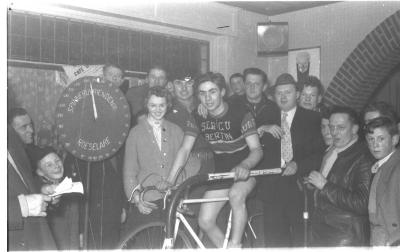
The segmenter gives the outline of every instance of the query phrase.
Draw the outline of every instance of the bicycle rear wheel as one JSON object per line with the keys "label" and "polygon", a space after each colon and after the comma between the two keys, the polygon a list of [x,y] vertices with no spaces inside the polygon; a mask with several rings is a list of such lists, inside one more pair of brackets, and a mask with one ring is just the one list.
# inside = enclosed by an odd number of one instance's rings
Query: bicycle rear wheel
{"label": "bicycle rear wheel", "polygon": [[[161,249],[165,238],[165,223],[160,221],[155,221],[139,226],[126,235],[122,240],[117,249]],[[193,248],[193,244],[190,239],[188,235],[183,231],[179,230],[174,245],[174,249]]]}

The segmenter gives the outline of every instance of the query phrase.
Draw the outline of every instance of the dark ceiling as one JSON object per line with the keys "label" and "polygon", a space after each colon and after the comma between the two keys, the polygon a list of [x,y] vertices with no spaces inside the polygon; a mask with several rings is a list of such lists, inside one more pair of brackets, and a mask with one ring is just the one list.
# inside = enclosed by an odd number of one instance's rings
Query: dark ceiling
{"label": "dark ceiling", "polygon": [[277,15],[280,14],[314,7],[334,3],[339,1],[221,1],[220,3],[241,8],[250,11],[269,16]]}

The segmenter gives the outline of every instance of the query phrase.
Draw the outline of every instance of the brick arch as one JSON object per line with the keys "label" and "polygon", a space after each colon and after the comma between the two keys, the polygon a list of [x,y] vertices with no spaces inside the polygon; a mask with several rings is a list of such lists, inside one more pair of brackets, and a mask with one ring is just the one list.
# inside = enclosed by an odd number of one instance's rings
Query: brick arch
{"label": "brick arch", "polygon": [[382,83],[385,78],[400,62],[400,10],[386,19],[364,38],[347,58],[339,69],[329,85],[324,96],[324,102],[328,105],[343,105],[350,106],[357,110],[361,110],[368,101],[373,93]]}

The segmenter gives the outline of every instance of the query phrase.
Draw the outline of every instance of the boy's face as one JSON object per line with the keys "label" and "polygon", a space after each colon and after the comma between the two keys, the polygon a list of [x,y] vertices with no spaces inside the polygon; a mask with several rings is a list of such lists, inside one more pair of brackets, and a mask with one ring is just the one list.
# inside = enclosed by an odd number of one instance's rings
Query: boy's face
{"label": "boy's face", "polygon": [[50,153],[40,160],[38,164],[38,168],[37,172],[39,176],[43,176],[49,179],[53,180],[57,180],[62,178],[64,173],[64,169],[62,161],[56,153]]}
{"label": "boy's face", "polygon": [[387,129],[383,127],[378,127],[380,128],[375,128],[372,133],[368,133],[366,137],[369,149],[372,155],[377,159],[382,159],[391,153],[395,148],[395,147],[399,140],[399,135],[397,135],[391,136]]}
{"label": "boy's face", "polygon": [[210,113],[214,115],[218,114],[221,110],[221,107],[223,112],[223,97],[225,93],[225,89],[220,90],[218,86],[214,83],[210,81],[206,81],[206,82],[201,83],[198,88],[198,90],[199,98],[202,104],[208,111]]}

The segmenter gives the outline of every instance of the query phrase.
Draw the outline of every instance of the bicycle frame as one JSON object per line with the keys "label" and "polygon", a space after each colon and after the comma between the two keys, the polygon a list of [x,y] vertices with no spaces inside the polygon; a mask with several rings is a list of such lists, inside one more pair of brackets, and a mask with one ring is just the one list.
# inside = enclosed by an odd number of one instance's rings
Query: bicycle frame
{"label": "bicycle frame", "polygon": [[[178,188],[175,193],[173,197],[170,205],[167,212],[166,232],[166,236],[163,245],[162,249],[173,249],[174,242],[179,228],[180,220],[183,223],[197,243],[201,248],[205,248],[201,241],[187,222],[185,217],[180,213],[176,211],[179,204],[181,204],[181,199],[186,189],[190,186],[197,185],[209,181],[217,180],[230,179],[234,178],[235,174],[236,173],[230,172],[226,173],[222,173],[202,174],[191,177],[183,182]],[[279,174],[282,172],[282,168],[273,168],[275,169],[254,170],[250,171],[250,176],[268,175]],[[217,199],[196,199],[195,203],[206,202],[219,201],[224,200],[228,200],[230,199],[221,198]],[[226,234],[224,242],[224,247],[226,247],[229,234]],[[194,203],[194,199],[190,200],[189,198],[186,203],[190,202]],[[230,226],[229,231],[230,233]],[[230,216],[231,219],[231,213]]]}

